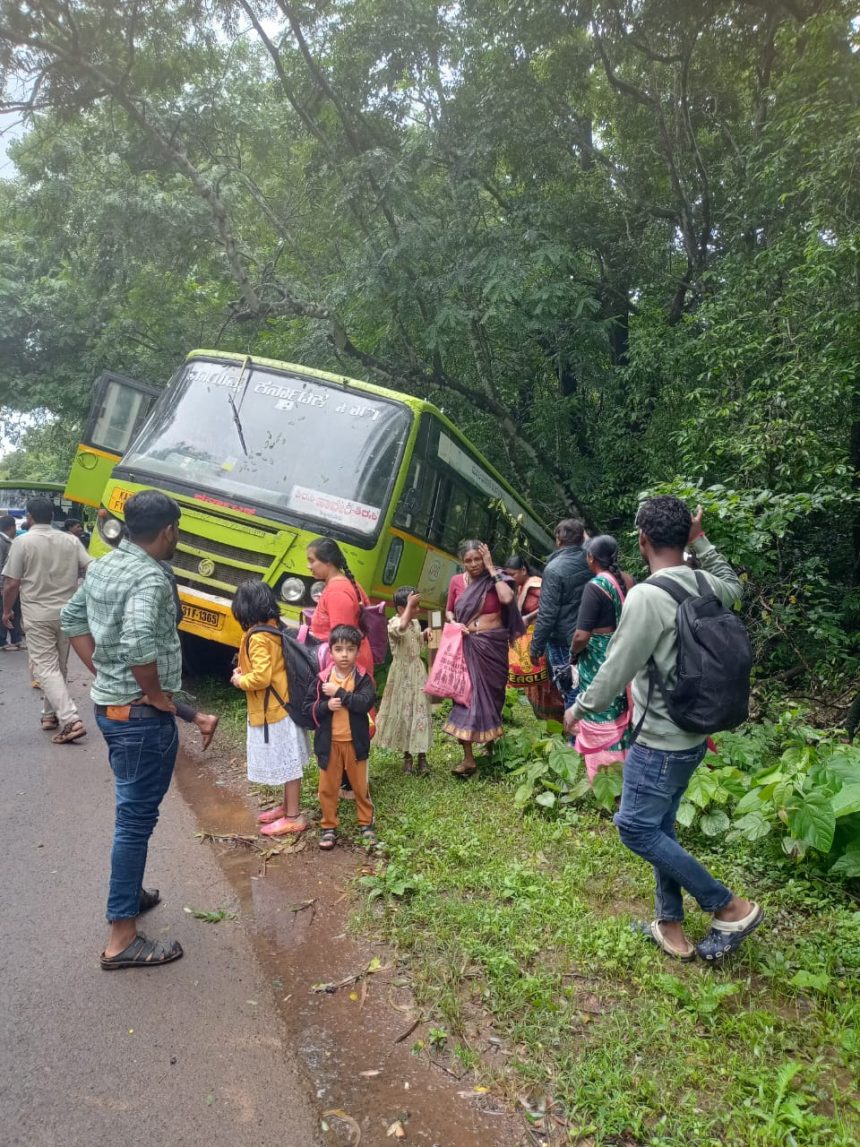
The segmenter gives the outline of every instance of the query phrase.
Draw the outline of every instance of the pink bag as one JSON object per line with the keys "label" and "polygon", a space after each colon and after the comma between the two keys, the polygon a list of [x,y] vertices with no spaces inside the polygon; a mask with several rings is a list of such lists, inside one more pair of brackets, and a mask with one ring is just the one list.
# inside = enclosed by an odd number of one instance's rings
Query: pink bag
{"label": "pink bag", "polygon": [[432,696],[451,698],[456,703],[468,707],[472,694],[472,684],[463,648],[463,631],[460,625],[447,622],[443,628],[438,650],[426,684],[423,688],[424,692]]}

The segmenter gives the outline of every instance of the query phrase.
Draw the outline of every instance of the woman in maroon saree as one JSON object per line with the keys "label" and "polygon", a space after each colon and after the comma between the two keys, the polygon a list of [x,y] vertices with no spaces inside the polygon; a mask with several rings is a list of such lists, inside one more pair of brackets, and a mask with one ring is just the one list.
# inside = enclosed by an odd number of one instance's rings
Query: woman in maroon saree
{"label": "woman in maroon saree", "polygon": [[448,617],[463,626],[464,633],[463,648],[472,685],[472,697],[468,707],[454,703],[444,728],[445,732],[457,738],[463,749],[464,759],[452,772],[464,780],[478,770],[473,751],[473,744],[490,744],[503,734],[501,715],[508,676],[509,644],[526,630],[515,599],[515,586],[509,575],[495,566],[489,548],[477,540],[463,542],[460,552],[466,572],[452,578],[448,598]]}

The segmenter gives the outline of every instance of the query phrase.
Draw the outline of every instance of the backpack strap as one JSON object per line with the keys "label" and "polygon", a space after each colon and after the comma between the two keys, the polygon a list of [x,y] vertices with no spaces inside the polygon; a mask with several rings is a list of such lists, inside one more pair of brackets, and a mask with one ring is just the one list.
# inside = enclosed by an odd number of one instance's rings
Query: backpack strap
{"label": "backpack strap", "polygon": [[[667,704],[666,686],[653,657],[650,657],[647,664],[649,682],[646,703],[639,721],[631,735],[631,743],[635,743],[640,733],[652,701],[655,687],[659,690],[661,696]],[[649,578],[643,584],[654,585],[670,595],[678,606],[697,595],[693,592],[687,590],[673,579],[669,578],[662,578],[658,576]],[[694,571],[700,593],[711,590],[706,579],[699,580],[699,571]],[[706,584],[703,590],[702,580]]]}

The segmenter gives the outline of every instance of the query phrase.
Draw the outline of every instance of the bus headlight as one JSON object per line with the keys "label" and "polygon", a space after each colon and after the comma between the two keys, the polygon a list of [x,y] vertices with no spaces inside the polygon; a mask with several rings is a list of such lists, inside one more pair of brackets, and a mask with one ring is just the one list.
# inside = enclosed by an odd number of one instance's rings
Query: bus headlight
{"label": "bus headlight", "polygon": [[320,580],[313,583],[310,588],[310,598],[316,603],[319,601],[325,588],[325,581]]}
{"label": "bus headlight", "polygon": [[116,546],[124,533],[124,526],[123,522],[107,513],[107,511],[102,511],[97,518],[97,525],[99,533],[105,542],[112,546]]}
{"label": "bus headlight", "polygon": [[280,587],[280,594],[283,600],[291,604],[295,604],[301,601],[305,594],[305,584],[299,577],[287,577],[282,583]]}

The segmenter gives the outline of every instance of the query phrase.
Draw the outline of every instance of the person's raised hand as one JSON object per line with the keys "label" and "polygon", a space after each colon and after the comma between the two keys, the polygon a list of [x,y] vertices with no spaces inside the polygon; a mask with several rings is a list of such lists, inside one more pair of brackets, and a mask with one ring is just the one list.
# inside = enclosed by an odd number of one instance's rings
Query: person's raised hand
{"label": "person's raised hand", "polygon": [[407,599],[407,607],[413,614],[420,606],[420,593],[416,592],[409,595]]}
{"label": "person's raised hand", "polygon": [[478,548],[478,552],[486,569],[489,571],[495,568],[495,564],[489,546],[485,543],[481,543]]}
{"label": "person's raised hand", "polygon": [[699,537],[703,536],[704,532],[702,527],[703,509],[702,505],[698,505],[695,513],[692,518],[688,540],[688,545],[696,541]]}

